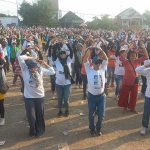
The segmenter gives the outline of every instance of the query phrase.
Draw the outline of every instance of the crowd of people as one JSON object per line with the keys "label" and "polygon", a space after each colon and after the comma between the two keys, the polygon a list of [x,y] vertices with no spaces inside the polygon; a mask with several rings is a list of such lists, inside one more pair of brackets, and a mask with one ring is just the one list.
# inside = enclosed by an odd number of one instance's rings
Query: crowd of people
{"label": "crowd of people", "polygon": [[[75,87],[81,89],[83,93],[83,99],[88,101],[90,136],[101,135],[102,122],[105,115],[105,111],[106,97],[109,93],[109,88],[111,87],[115,88],[114,99],[118,101],[118,106],[123,108],[123,112],[124,116],[128,110],[138,115],[138,110],[136,110],[136,103],[138,98],[139,78],[141,74],[142,83],[141,94],[146,96],[145,97],[144,111],[142,121],[142,127],[140,131],[141,134],[145,134],[149,124],[150,108],[149,82],[150,63],[149,59],[150,53],[150,30],[143,29],[136,31],[129,29],[121,29],[117,31],[78,29],[72,28],[68,29],[64,28],[45,28],[33,26],[29,28],[1,28],[0,33],[0,92],[2,84],[7,82],[6,78],[11,66],[14,75],[13,84],[15,87],[18,76],[21,81],[21,90],[25,104],[26,116],[30,126],[29,133],[29,137],[40,137],[45,132],[44,109],[44,97],[43,76],[47,75],[50,76],[51,88],[52,94],[51,99],[58,99],[58,117],[62,117],[64,108],[65,117],[69,117],[69,100],[72,85],[75,84]],[[0,93],[0,125],[5,125],[4,108],[4,101],[6,94]],[[94,123],[95,114],[97,114],[98,120],[96,126]],[[44,62],[43,55],[47,55],[47,62]]]}

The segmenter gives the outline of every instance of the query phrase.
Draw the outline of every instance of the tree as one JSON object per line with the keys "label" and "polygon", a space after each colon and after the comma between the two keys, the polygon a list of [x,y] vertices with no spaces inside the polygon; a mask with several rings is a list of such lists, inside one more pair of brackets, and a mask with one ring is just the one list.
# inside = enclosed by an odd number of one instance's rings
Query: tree
{"label": "tree", "polygon": [[101,19],[100,20],[97,16],[93,17],[93,21],[88,24],[88,28],[91,29],[96,29],[94,30],[101,29],[112,30],[110,29],[116,30],[117,28],[114,24],[113,19],[108,17],[110,16],[107,14],[103,14],[105,15],[101,15]]}
{"label": "tree", "polygon": [[150,26],[150,11],[149,10],[145,10],[145,13],[144,11],[143,16],[147,19],[143,21],[145,22],[143,23],[145,23]]}
{"label": "tree", "polygon": [[54,24],[54,19],[53,21],[52,17],[54,14],[54,13],[51,2],[49,1],[51,0],[42,0],[38,1],[38,3],[35,3],[32,5],[29,3],[25,1],[23,1],[23,2],[20,6],[20,8],[18,12],[19,14],[23,19],[23,24],[26,25],[30,26],[34,25],[51,26]]}

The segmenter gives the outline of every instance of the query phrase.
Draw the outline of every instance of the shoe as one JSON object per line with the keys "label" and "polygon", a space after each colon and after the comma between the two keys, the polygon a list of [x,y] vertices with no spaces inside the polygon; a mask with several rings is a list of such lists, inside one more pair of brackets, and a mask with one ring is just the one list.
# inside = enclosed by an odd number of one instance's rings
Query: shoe
{"label": "shoe", "polygon": [[114,98],[117,102],[119,99],[120,98],[116,95],[115,94]]}
{"label": "shoe", "polygon": [[102,135],[101,130],[101,128],[97,128],[97,135],[100,136]]}
{"label": "shoe", "polygon": [[25,117],[25,120],[28,121],[28,119],[29,118]]}
{"label": "shoe", "polygon": [[40,138],[42,135],[43,134],[36,134],[35,137]]}
{"label": "shoe", "polygon": [[113,85],[112,83],[111,87],[115,87],[114,83]]}
{"label": "shoe", "polygon": [[65,116],[68,117],[69,115],[69,110],[65,110]]}
{"label": "shoe", "polygon": [[5,124],[5,120],[6,119],[2,118],[0,120],[0,126],[6,125]]}
{"label": "shoe", "polygon": [[146,128],[142,126],[140,132],[141,135],[145,135],[146,133],[147,128],[146,130]]}
{"label": "shoe", "polygon": [[77,83],[76,85],[76,89],[80,88],[79,87]]}
{"label": "shoe", "polygon": [[82,89],[84,87],[81,85],[79,85],[79,88]]}
{"label": "shoe", "polygon": [[90,134],[93,138],[96,134],[95,129],[90,129]]}
{"label": "shoe", "polygon": [[36,134],[34,133],[29,133],[29,137],[32,138],[36,136]]}
{"label": "shoe", "polygon": [[58,117],[62,117],[62,111],[59,111],[58,116]]}

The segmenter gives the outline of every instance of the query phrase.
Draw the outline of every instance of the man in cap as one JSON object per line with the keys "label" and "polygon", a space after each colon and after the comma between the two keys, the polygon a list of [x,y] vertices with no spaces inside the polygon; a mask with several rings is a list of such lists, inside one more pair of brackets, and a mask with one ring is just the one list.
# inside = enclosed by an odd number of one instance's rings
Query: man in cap
{"label": "man in cap", "polygon": [[[105,113],[105,96],[104,92],[106,79],[105,78],[105,71],[108,63],[108,59],[104,51],[99,47],[94,46],[89,48],[84,58],[84,64],[87,75],[88,83],[88,99],[89,117],[89,121],[90,135],[94,137],[96,133],[99,137],[101,135],[101,131],[102,123]],[[96,49],[100,51],[100,53],[92,59],[92,68],[90,65],[90,61],[89,63],[88,58],[91,54],[94,49]],[[94,119],[94,115],[96,111],[97,108],[98,110],[98,121],[96,125],[97,131],[95,131]],[[99,54],[101,53],[103,60],[99,58]]]}

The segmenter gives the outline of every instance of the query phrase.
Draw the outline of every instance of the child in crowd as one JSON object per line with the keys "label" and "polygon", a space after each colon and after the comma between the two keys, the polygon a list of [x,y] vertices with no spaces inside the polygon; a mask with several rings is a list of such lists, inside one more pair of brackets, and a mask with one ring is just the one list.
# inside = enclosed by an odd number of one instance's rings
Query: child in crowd
{"label": "child in crowd", "polygon": [[19,77],[21,81],[22,85],[23,83],[23,79],[21,73],[21,69],[17,58],[16,57],[15,62],[13,66],[14,70],[15,70],[14,73],[13,85],[16,85],[17,78]]}

